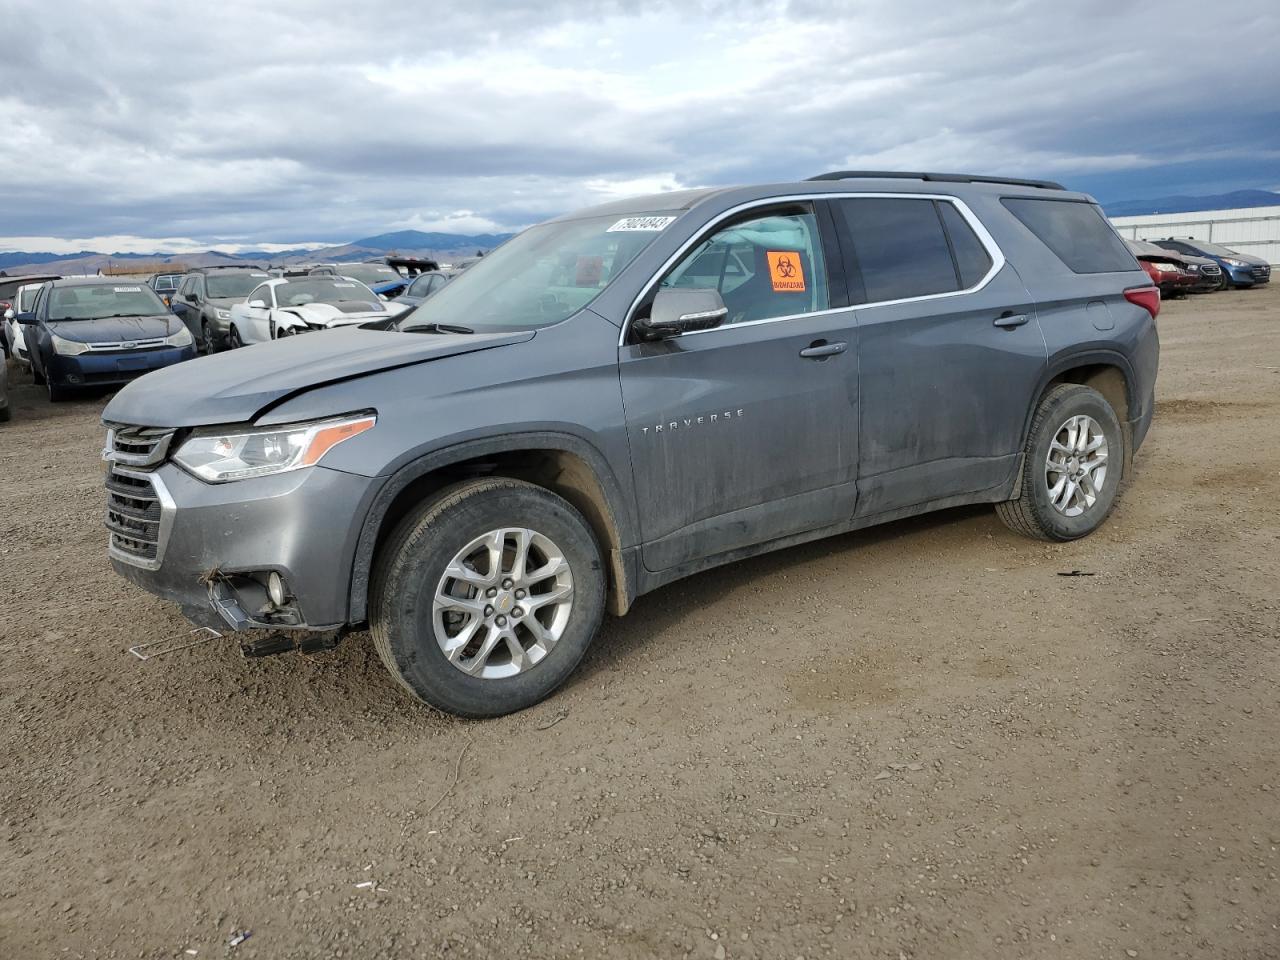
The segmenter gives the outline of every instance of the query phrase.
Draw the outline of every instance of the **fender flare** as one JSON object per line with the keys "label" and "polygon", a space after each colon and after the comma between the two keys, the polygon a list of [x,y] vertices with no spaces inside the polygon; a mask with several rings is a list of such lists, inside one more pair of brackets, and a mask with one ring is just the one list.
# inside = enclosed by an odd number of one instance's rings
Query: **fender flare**
{"label": "fender flare", "polygon": [[393,501],[413,482],[433,472],[456,463],[488,455],[531,450],[558,451],[575,455],[586,463],[603,491],[622,548],[637,544],[637,526],[634,514],[608,461],[593,444],[573,434],[548,431],[532,431],[501,434],[466,441],[429,451],[405,463],[387,478],[373,498],[363,520],[352,563],[348,602],[348,622],[363,622],[367,617],[369,588],[379,533]]}
{"label": "fender flare", "polygon": [[1022,433],[1023,442],[1025,443],[1035,411],[1050,382],[1065,371],[1081,366],[1096,365],[1107,365],[1119,368],[1125,377],[1126,398],[1131,418],[1136,415],[1141,405],[1141,398],[1135,394],[1136,376],[1131,363],[1122,353],[1109,349],[1092,349],[1059,355],[1050,359],[1041,377],[1034,395],[1034,401],[1026,413]]}

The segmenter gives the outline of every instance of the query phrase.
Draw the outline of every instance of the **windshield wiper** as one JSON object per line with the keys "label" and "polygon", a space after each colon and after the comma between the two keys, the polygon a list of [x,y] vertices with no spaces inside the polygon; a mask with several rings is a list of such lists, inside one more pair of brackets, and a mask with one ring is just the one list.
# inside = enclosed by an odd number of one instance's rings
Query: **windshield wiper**
{"label": "windshield wiper", "polygon": [[461,325],[431,322],[432,323],[415,324],[400,328],[398,332],[417,332],[443,334],[458,334],[467,335],[475,333],[474,329]]}

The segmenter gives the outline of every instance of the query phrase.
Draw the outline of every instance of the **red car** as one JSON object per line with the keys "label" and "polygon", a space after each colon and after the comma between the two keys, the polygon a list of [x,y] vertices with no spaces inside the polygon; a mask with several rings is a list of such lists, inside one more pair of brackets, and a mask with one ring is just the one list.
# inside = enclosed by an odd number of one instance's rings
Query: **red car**
{"label": "red car", "polygon": [[1162,298],[1183,297],[1201,282],[1201,277],[1180,262],[1180,257],[1158,247],[1159,253],[1152,252],[1153,245],[1137,241],[1126,240],[1125,244],[1135,256],[1152,281],[1160,290]]}

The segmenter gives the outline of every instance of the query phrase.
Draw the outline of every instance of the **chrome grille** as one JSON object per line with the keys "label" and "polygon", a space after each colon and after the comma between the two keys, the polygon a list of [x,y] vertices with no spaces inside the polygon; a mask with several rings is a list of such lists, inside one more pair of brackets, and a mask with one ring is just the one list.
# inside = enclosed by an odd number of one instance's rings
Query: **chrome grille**
{"label": "chrome grille", "polygon": [[111,462],[137,466],[154,466],[164,461],[174,435],[174,430],[163,428],[109,426],[106,445],[103,451],[103,459]]}
{"label": "chrome grille", "polygon": [[1201,267],[1201,273],[1208,276],[1217,276],[1221,274],[1221,268],[1215,264],[1206,264]]}

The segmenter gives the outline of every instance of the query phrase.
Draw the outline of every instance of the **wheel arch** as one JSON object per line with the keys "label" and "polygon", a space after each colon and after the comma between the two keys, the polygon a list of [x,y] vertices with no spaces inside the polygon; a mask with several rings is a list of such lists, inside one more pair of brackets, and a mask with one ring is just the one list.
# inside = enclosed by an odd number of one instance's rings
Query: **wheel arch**
{"label": "wheel arch", "polygon": [[625,550],[636,543],[635,524],[617,480],[603,455],[591,443],[571,434],[542,432],[510,434],[468,441],[422,455],[399,468],[379,490],[364,519],[353,562],[348,605],[350,623],[367,619],[369,588],[374,561],[398,522],[417,504],[449,484],[475,476],[505,476],[528,481],[562,496],[583,514],[594,534],[607,567],[607,609],[616,615],[624,614],[636,595],[635,575]]}
{"label": "wheel arch", "polygon": [[1121,353],[1110,350],[1097,350],[1061,356],[1052,360],[1047,367],[1035,396],[1026,413],[1023,430],[1023,442],[1026,442],[1036,410],[1047,392],[1059,384],[1072,383],[1091,387],[1099,392],[1113,408],[1120,423],[1124,439],[1124,463],[1122,473],[1128,475],[1133,453],[1132,423],[1141,407],[1141,399],[1136,395],[1137,383],[1135,373],[1128,359]]}

